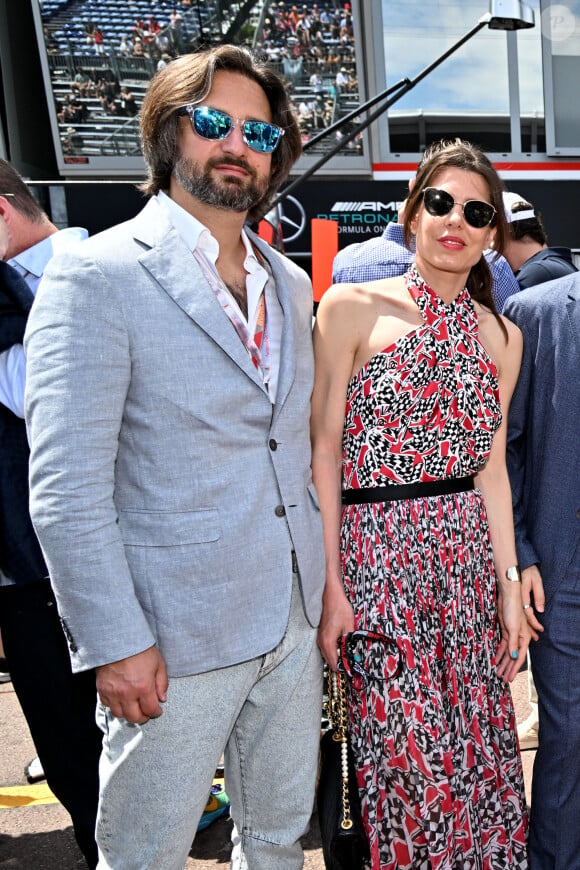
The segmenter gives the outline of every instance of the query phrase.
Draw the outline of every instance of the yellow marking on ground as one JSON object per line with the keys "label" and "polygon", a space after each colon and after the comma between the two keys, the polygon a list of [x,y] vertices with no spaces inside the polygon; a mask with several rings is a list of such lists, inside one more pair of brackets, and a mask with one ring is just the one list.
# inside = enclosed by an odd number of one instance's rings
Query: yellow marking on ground
{"label": "yellow marking on ground", "polygon": [[0,786],[0,809],[52,804],[59,802],[46,783],[25,786]]}

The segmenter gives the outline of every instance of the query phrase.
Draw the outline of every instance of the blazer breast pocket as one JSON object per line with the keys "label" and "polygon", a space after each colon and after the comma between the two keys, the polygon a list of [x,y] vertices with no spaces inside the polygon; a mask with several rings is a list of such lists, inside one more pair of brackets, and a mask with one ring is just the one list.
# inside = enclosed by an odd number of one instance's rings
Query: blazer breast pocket
{"label": "blazer breast pocket", "polygon": [[119,522],[122,539],[125,545],[147,547],[171,547],[190,544],[210,542],[219,540],[221,533],[218,510],[213,508],[187,511],[161,511],[128,509],[119,511]]}

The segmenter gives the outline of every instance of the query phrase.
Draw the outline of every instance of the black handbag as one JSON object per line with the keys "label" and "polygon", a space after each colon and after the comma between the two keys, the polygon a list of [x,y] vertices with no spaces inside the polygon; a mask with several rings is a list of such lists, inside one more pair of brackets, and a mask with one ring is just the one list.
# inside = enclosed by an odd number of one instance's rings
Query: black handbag
{"label": "black handbag", "polygon": [[333,724],[322,736],[320,748],[320,768],[317,792],[317,806],[324,862],[327,870],[362,870],[370,856],[369,847],[362,822],[359,796],[353,756],[348,737],[345,689],[342,676],[331,672],[328,682],[328,707],[329,717]]}

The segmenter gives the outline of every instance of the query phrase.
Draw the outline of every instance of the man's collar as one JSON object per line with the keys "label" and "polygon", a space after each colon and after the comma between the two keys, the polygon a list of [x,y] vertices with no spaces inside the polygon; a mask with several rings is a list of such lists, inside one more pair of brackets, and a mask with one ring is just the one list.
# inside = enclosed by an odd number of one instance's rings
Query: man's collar
{"label": "man's collar", "polygon": [[26,249],[7,261],[22,274],[30,274],[37,278],[41,277],[47,264],[54,255],[71,246],[74,241],[80,241],[87,238],[88,232],[84,228],[72,227],[52,233],[34,245]]}

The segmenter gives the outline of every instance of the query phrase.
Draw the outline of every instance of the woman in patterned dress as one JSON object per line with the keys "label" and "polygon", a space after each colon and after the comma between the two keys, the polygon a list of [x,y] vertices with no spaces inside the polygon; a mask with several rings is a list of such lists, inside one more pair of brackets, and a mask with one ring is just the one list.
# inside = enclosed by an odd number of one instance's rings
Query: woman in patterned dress
{"label": "woman in patterned dress", "polygon": [[432,146],[421,163],[405,209],[405,236],[415,240],[416,263],[400,278],[331,287],[320,302],[315,330],[316,374],[312,413],[313,471],[323,516],[327,568],[319,647],[332,670],[338,667],[337,641],[351,632],[339,661],[355,677],[348,682],[351,734],[372,869],[503,870],[527,867],[527,820],[522,771],[509,684],[523,663],[530,638],[517,570],[509,485],[505,462],[505,432],[509,402],[518,376],[522,346],[520,330],[496,313],[491,293],[491,276],[482,251],[492,246],[501,253],[506,231],[499,177],[484,154],[468,143],[457,140]]}

